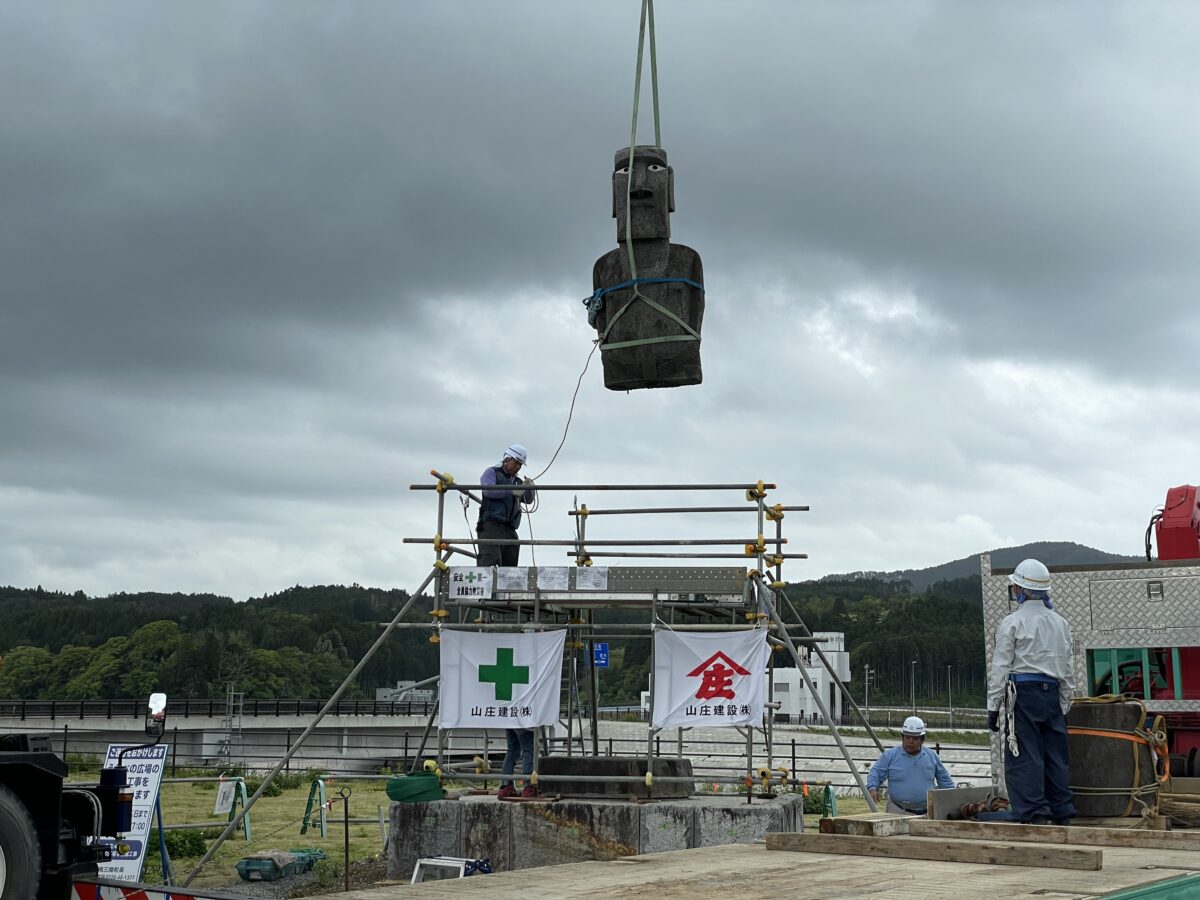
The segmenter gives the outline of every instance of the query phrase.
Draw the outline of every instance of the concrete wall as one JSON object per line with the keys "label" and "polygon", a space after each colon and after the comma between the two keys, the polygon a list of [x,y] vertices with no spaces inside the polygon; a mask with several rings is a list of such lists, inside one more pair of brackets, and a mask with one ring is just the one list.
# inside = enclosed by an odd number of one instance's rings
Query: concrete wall
{"label": "concrete wall", "polygon": [[794,794],[746,803],[745,797],[723,796],[641,804],[625,802],[570,800],[554,802],[500,802],[493,796],[475,796],[424,804],[391,803],[388,877],[408,880],[419,857],[442,856],[489,859],[495,872],[591,860],[603,860],[655,852],[761,840],[769,832],[802,831],[802,798]]}

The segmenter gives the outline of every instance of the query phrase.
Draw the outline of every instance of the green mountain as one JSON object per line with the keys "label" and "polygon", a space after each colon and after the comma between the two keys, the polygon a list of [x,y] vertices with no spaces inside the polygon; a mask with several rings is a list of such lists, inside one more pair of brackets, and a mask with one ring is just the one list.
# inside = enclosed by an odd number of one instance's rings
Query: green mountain
{"label": "green mountain", "polygon": [[[1143,557],[1114,554],[1071,542],[1034,542],[1015,547],[1000,548],[991,551],[992,566],[996,568],[1013,567],[1026,558],[1036,558],[1049,566],[1066,565],[1095,565],[1114,562],[1126,563],[1138,561]],[[923,591],[939,582],[980,575],[980,553],[924,569],[909,569],[890,572],[859,572],[826,576],[819,581],[843,582],[862,579],[876,581],[908,581],[914,591]]]}

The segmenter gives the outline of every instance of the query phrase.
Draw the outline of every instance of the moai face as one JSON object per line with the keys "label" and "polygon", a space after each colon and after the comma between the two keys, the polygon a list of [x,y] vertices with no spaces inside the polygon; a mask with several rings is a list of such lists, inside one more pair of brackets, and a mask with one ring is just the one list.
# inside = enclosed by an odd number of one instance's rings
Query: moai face
{"label": "moai face", "polygon": [[[628,188],[630,204],[632,208],[631,235],[634,240],[670,240],[669,213],[674,211],[673,183],[673,171],[668,165],[666,152],[662,148],[638,145],[635,150],[632,171],[632,185]],[[622,244],[626,239],[626,198],[628,181],[630,177],[629,147],[615,153],[613,181],[613,215],[617,222],[617,241]]]}

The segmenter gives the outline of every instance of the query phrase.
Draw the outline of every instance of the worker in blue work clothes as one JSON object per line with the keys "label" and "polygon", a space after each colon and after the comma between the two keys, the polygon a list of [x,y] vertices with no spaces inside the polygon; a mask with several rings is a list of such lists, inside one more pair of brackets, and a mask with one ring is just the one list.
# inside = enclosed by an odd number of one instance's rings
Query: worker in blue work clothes
{"label": "worker in blue work clothes", "polygon": [[878,803],[880,787],[886,783],[888,787],[887,812],[923,816],[927,811],[927,793],[931,787],[954,788],[955,783],[937,754],[925,747],[926,729],[924,721],[919,716],[909,716],[904,722],[901,729],[902,744],[884,752],[871,768],[866,785],[872,798]]}
{"label": "worker in blue work clothes", "polygon": [[[522,479],[518,473],[527,461],[527,450],[522,444],[512,444],[504,452],[500,463],[484,470],[480,482],[483,496],[476,530],[480,539],[507,539],[515,542],[518,538],[518,529],[522,516],[521,503],[532,503],[536,497],[532,479]],[[507,544],[480,544],[477,559],[478,566],[518,566],[519,544]]]}
{"label": "worker in blue work clothes", "polygon": [[[1004,751],[1005,781],[1010,803],[1011,820],[1033,824],[1069,824],[1076,812],[1069,784],[1068,744],[1066,715],[1070,708],[1074,681],[1072,673],[1072,635],[1067,621],[1054,611],[1050,596],[1050,574],[1046,566],[1034,558],[1021,561],[1010,576],[1009,596],[1018,608],[1002,620],[997,629],[988,689],[988,725],[992,732],[1000,732]],[[995,817],[981,814],[979,819]]]}

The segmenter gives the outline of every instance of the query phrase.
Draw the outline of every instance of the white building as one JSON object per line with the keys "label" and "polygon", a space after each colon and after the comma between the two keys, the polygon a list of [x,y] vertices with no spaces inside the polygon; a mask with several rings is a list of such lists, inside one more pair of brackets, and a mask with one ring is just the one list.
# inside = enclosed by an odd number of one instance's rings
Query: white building
{"label": "white building", "polygon": [[[772,678],[768,672],[768,699],[781,703],[775,714],[775,721],[781,723],[819,723],[822,719],[815,700],[796,667],[774,668]],[[800,648],[801,660],[807,660],[805,671],[836,722],[840,721],[843,714],[843,694],[815,652]],[[814,637],[822,640],[821,648],[842,683],[849,683],[852,678],[849,655],[845,648],[844,634],[839,632],[815,632]]]}

